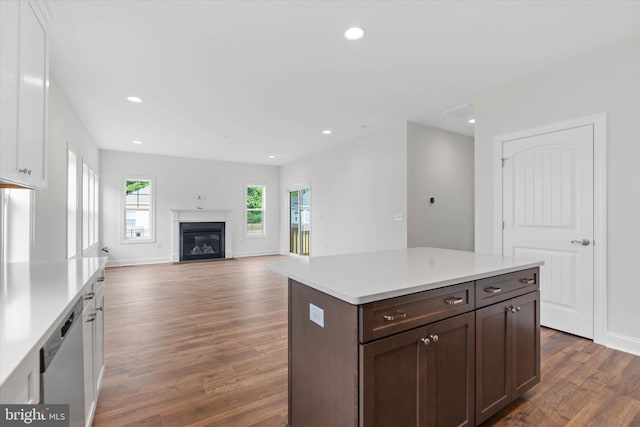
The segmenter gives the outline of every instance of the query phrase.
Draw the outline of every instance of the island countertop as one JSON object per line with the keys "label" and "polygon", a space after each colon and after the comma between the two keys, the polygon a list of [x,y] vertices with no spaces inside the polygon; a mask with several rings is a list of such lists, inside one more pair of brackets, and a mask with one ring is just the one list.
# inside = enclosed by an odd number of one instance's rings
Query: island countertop
{"label": "island countertop", "polygon": [[294,258],[267,263],[267,267],[274,271],[317,290],[351,304],[358,305],[451,285],[531,268],[542,265],[544,261],[483,254],[472,252],[426,247],[303,258]]}
{"label": "island countertop", "polygon": [[2,273],[0,277],[0,386],[3,384],[25,357],[33,351],[37,350],[57,326],[67,311],[77,299],[94,274],[106,265],[107,257],[89,257],[57,262],[21,263],[9,263],[2,265]]}

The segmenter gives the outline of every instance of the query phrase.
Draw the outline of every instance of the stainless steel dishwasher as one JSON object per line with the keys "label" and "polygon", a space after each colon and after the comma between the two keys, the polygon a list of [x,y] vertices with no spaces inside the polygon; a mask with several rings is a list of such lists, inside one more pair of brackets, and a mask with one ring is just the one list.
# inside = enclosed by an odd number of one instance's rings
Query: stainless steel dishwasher
{"label": "stainless steel dishwasher", "polygon": [[64,317],[64,319],[40,350],[40,375],[41,379],[40,398],[40,404],[69,404],[69,427],[84,427],[85,423],[83,347],[82,322],[83,301],[81,297]]}

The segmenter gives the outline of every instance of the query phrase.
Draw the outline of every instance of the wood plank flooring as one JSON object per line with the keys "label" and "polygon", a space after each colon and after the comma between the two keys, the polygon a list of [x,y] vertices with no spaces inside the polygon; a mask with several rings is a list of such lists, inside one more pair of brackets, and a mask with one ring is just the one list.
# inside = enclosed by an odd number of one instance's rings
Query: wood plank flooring
{"label": "wood plank flooring", "polygon": [[[255,257],[204,263],[151,265],[107,269],[105,320],[106,373],[93,425],[97,427],[142,426],[175,426],[284,427],[287,417],[287,306],[286,279],[266,269],[264,263],[279,257]],[[583,339],[548,329],[542,329],[542,382],[482,426],[640,426],[640,357],[605,348]]]}

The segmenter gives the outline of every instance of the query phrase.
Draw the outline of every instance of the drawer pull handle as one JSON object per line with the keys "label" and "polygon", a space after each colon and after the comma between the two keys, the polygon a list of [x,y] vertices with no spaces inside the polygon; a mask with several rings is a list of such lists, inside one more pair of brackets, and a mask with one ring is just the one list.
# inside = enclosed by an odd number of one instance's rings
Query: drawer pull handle
{"label": "drawer pull handle", "polygon": [[535,279],[531,278],[530,279],[526,278],[524,278],[519,280],[520,282],[521,283],[526,285],[533,284],[535,283]]}
{"label": "drawer pull handle", "polygon": [[87,300],[92,300],[94,298],[95,294],[96,293],[91,292],[84,295],[84,300],[89,301]]}
{"label": "drawer pull handle", "polygon": [[446,299],[445,298],[444,302],[449,305],[453,305],[460,304],[464,302],[464,299],[460,297],[451,297]]}
{"label": "drawer pull handle", "polygon": [[438,335],[434,334],[433,334],[428,337],[422,338],[419,340],[426,346],[428,346],[431,342],[436,343],[437,343],[439,339]]}
{"label": "drawer pull handle", "polygon": [[498,293],[502,291],[502,289],[498,287],[491,286],[486,288],[485,287],[484,291],[488,293],[492,293],[494,294]]}
{"label": "drawer pull handle", "polygon": [[397,310],[396,313],[392,314],[388,314],[383,316],[385,320],[390,321],[392,321],[406,318],[407,316],[408,315],[404,312]]}

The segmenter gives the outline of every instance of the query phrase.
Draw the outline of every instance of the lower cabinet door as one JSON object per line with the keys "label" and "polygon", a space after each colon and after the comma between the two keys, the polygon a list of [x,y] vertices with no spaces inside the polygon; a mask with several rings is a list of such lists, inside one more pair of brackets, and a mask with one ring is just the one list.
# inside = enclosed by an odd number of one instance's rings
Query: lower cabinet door
{"label": "lower cabinet door", "polygon": [[429,343],[425,345],[426,355],[422,362],[426,364],[422,378],[426,387],[426,399],[421,400],[419,426],[473,426],[475,418],[475,391],[474,387],[475,371],[475,314],[471,312],[435,323],[426,327]]}
{"label": "lower cabinet door", "polygon": [[508,301],[486,307],[476,311],[476,419],[479,424],[487,419],[508,403],[509,395],[509,375],[508,368],[511,363],[511,356],[508,331],[508,323],[511,313],[507,310],[509,306]]}
{"label": "lower cabinet door", "polygon": [[420,377],[419,367],[424,365],[424,345],[420,340],[426,336],[426,328],[423,327],[395,335],[361,346],[360,399],[360,427],[380,427],[417,426],[418,420],[419,391],[420,385],[424,385]]}
{"label": "lower cabinet door", "polygon": [[364,427],[431,426],[443,427],[473,425],[474,380],[474,313],[467,313],[403,333],[392,336],[361,346],[360,399],[360,425]]}
{"label": "lower cabinet door", "polygon": [[476,310],[476,419],[479,424],[486,420],[532,387],[540,382],[540,360],[539,291],[536,291]]}

